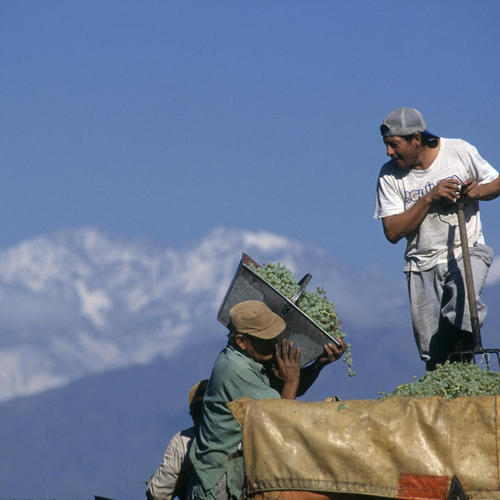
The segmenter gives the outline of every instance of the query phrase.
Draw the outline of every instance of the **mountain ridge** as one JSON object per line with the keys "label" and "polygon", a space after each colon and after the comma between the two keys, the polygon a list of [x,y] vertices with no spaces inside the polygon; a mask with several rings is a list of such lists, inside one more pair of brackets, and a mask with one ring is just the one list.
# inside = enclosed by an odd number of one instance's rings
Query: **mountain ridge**
{"label": "mountain ridge", "polygon": [[28,240],[0,253],[0,357],[1,369],[0,400],[31,394],[58,386],[87,374],[138,363],[147,363],[157,355],[168,356],[188,335],[195,334],[196,325],[215,315],[244,249],[255,256],[283,260],[293,267],[296,255],[316,251],[284,237],[269,233],[217,228],[196,244],[186,249],[177,250],[115,239],[95,229],[85,228]]}

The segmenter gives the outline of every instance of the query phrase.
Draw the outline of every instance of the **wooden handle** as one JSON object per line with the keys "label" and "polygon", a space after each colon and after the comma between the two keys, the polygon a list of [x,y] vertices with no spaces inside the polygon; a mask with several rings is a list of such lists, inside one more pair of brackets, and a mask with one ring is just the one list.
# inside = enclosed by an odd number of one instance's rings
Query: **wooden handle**
{"label": "wooden handle", "polygon": [[482,343],[481,339],[479,321],[476,298],[471,264],[469,247],[465,221],[464,212],[464,201],[457,201],[457,208],[458,221],[462,252],[464,265],[466,286],[468,298],[469,310],[473,335],[476,348],[482,349]]}

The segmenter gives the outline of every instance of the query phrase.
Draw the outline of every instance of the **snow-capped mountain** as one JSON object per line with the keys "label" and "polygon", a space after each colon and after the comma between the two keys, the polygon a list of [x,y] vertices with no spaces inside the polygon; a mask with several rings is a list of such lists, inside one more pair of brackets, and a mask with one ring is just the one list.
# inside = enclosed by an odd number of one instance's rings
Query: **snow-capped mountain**
{"label": "snow-capped mountain", "polygon": [[327,286],[333,298],[339,295],[338,302],[348,315],[355,296],[359,295],[355,276],[347,276],[346,270],[323,252],[274,234],[219,228],[210,233],[198,244],[186,249],[159,248],[143,243],[120,241],[94,229],[74,230],[29,240],[0,253],[0,400],[34,393],[63,385],[84,375],[150,361],[158,355],[168,359],[183,342],[211,332],[220,333],[215,320],[218,308],[244,251],[261,262],[274,261],[286,262],[296,273],[312,272],[318,283]]}
{"label": "snow-capped mountain", "polygon": [[145,244],[125,243],[92,229],[81,229],[26,241],[0,254],[0,400],[41,391],[61,385],[83,375],[138,363],[146,363],[157,356],[169,357],[187,335],[195,335],[194,326],[215,311],[243,247],[255,252],[259,250],[279,251],[283,257],[297,245],[275,235],[216,230],[196,246],[183,251],[155,248]]}

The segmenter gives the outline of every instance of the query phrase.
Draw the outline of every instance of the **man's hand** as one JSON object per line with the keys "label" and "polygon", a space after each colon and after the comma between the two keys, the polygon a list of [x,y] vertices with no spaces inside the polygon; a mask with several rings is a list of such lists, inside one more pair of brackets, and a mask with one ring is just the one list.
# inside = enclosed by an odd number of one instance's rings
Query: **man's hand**
{"label": "man's hand", "polygon": [[283,388],[280,396],[284,399],[295,399],[300,381],[300,347],[295,348],[293,341],[288,343],[286,339],[282,339],[281,346],[281,353],[278,344],[276,344],[275,364],[272,368],[274,376],[283,382]]}
{"label": "man's hand", "polygon": [[300,347],[295,348],[293,341],[288,343],[286,339],[282,339],[281,344],[281,352],[278,344],[276,344],[275,365],[272,369],[275,376],[284,382],[298,380],[300,379]]}
{"label": "man's hand", "polygon": [[480,199],[481,195],[479,184],[474,179],[470,178],[465,181],[462,184],[461,199],[464,201],[475,200]]}
{"label": "man's hand", "polygon": [[324,354],[318,358],[315,362],[316,368],[321,369],[325,366],[339,359],[343,354],[347,346],[345,342],[340,338],[335,339],[341,344],[341,348],[337,348],[335,344],[331,343],[324,346]]}
{"label": "man's hand", "polygon": [[443,179],[435,186],[429,191],[428,196],[432,202],[439,202],[444,200],[451,201],[455,201],[459,197],[461,193],[460,186],[460,182],[455,179]]}

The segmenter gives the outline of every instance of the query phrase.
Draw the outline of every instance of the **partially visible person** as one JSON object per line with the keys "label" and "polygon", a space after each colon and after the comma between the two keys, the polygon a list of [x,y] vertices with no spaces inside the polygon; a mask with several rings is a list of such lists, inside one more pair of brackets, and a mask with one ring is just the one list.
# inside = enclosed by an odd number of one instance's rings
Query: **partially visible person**
{"label": "partially visible person", "polygon": [[333,344],[325,345],[325,354],[312,364],[301,370],[300,365],[300,349],[284,339],[279,343],[277,339],[286,326],[285,321],[261,301],[250,300],[234,305],[229,312],[230,320],[228,342],[217,358],[205,394],[202,418],[197,436],[190,451],[194,472],[189,498],[196,500],[240,500],[244,489],[244,469],[242,451],[242,430],[226,404],[242,397],[256,399],[272,398],[293,399],[302,394],[314,381],[323,367],[339,358],[345,350],[345,345],[342,341],[340,350]]}
{"label": "partially visible person", "polygon": [[203,399],[208,379],[200,381],[191,388],[188,398],[190,415],[193,421],[193,426],[176,433],[171,439],[165,451],[162,462],[147,484],[146,497],[149,500],[169,500],[176,498],[183,500],[187,500],[187,489],[192,471],[192,466],[189,456],[189,451],[201,418]]}
{"label": "partially visible person", "polygon": [[393,244],[406,237],[405,265],[414,333],[420,356],[430,371],[439,363],[443,363],[453,352],[474,349],[474,344],[464,276],[464,269],[456,206],[457,199],[463,200],[467,232],[480,324],[485,320],[486,308],[479,296],[493,258],[493,250],[485,244],[479,212],[479,201],[492,200],[500,194],[500,177],[498,171],[482,158],[475,147],[461,139],[441,138],[428,131],[422,114],[414,108],[398,108],[385,117],[379,129],[390,160],[382,166],[378,180],[374,218],[381,218],[386,238]]}

